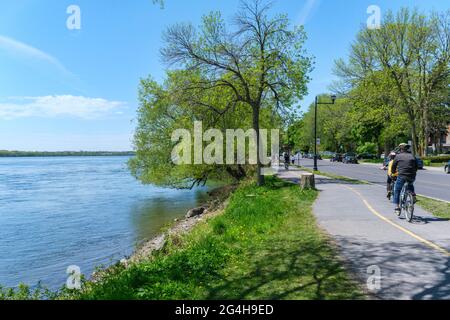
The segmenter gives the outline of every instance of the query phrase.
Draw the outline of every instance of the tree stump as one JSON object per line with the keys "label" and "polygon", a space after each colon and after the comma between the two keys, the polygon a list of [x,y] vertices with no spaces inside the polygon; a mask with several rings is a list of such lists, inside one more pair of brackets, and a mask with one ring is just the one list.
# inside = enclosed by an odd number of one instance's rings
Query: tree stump
{"label": "tree stump", "polygon": [[302,172],[301,177],[300,185],[302,189],[315,189],[315,178],[314,174],[310,173],[303,173]]}

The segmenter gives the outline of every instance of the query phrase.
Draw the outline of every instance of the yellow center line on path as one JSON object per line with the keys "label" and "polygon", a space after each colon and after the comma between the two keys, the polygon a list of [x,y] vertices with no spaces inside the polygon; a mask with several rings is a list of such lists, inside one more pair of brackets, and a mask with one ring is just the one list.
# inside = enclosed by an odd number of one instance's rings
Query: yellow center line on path
{"label": "yellow center line on path", "polygon": [[388,223],[396,228],[412,237],[426,245],[431,248],[440,252],[449,257],[450,257],[450,252],[434,243],[421,237],[420,236],[405,228],[390,220],[375,210],[370,204],[363,196],[360,192],[348,186],[344,186],[347,188],[352,191],[359,196],[368,209],[375,215],[384,221]]}

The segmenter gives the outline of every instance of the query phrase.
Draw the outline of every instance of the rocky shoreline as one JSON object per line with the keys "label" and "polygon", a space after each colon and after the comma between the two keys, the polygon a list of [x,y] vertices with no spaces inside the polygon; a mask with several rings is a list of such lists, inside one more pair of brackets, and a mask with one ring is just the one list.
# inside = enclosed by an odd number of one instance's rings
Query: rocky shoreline
{"label": "rocky shoreline", "polygon": [[127,265],[131,262],[136,262],[149,257],[154,251],[158,251],[163,248],[170,236],[175,235],[179,236],[190,232],[198,223],[222,214],[227,205],[229,196],[236,189],[237,185],[228,185],[208,192],[209,198],[208,202],[198,207],[190,209],[183,220],[175,219],[175,224],[166,231],[158,235],[141,245],[130,258],[121,260],[121,263]]}
{"label": "rocky shoreline", "polygon": [[100,281],[111,269],[119,265],[126,268],[131,264],[150,257],[153,252],[162,250],[170,237],[175,235],[178,236],[188,233],[199,223],[206,220],[222,214],[228,203],[228,199],[231,194],[237,187],[236,185],[229,185],[212,190],[208,194],[209,198],[207,202],[199,207],[193,208],[188,211],[183,219],[175,219],[174,224],[169,229],[150,239],[139,246],[130,257],[124,258],[114,265],[110,267],[92,274],[91,281],[96,282]]}
{"label": "rocky shoreline", "polygon": [[133,263],[149,257],[155,251],[160,251],[164,246],[172,235],[177,235],[177,236],[185,234],[191,231],[198,223],[221,214],[227,203],[223,203],[223,206],[214,210],[210,210],[208,205],[199,206],[201,207],[190,209],[183,220],[175,219],[175,224],[165,232],[160,234],[141,245],[129,259],[122,259],[120,262],[126,266],[130,263]]}

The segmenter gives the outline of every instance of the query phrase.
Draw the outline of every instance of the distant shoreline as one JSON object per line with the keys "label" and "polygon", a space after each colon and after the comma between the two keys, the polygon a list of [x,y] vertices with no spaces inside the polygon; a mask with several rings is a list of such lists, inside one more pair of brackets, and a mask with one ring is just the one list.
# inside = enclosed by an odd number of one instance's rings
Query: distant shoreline
{"label": "distant shoreline", "polygon": [[130,151],[117,152],[101,151],[72,151],[50,152],[24,151],[6,151],[0,150],[0,158],[13,157],[81,157],[96,156],[100,157],[111,156],[134,156],[136,152]]}

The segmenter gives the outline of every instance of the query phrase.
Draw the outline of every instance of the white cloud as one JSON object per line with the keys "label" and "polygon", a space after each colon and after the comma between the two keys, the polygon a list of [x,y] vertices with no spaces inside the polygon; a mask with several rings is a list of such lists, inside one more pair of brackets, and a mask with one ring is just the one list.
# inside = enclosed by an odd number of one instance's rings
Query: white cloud
{"label": "white cloud", "polygon": [[317,8],[320,3],[320,0],[307,0],[300,13],[297,19],[297,23],[300,25],[305,25],[315,9]]}
{"label": "white cloud", "polygon": [[49,117],[68,116],[86,119],[93,119],[109,113],[120,111],[119,109],[126,106],[125,102],[111,101],[100,98],[92,98],[80,96],[64,95],[58,96],[27,97],[9,98],[3,102],[0,101],[0,119],[11,119],[29,117]]}
{"label": "white cloud", "polygon": [[40,50],[29,45],[11,38],[4,36],[0,35],[0,48],[15,55],[22,55],[26,57],[44,62],[49,64],[53,66],[62,73],[66,75],[73,75],[59,60],[52,56]]}

